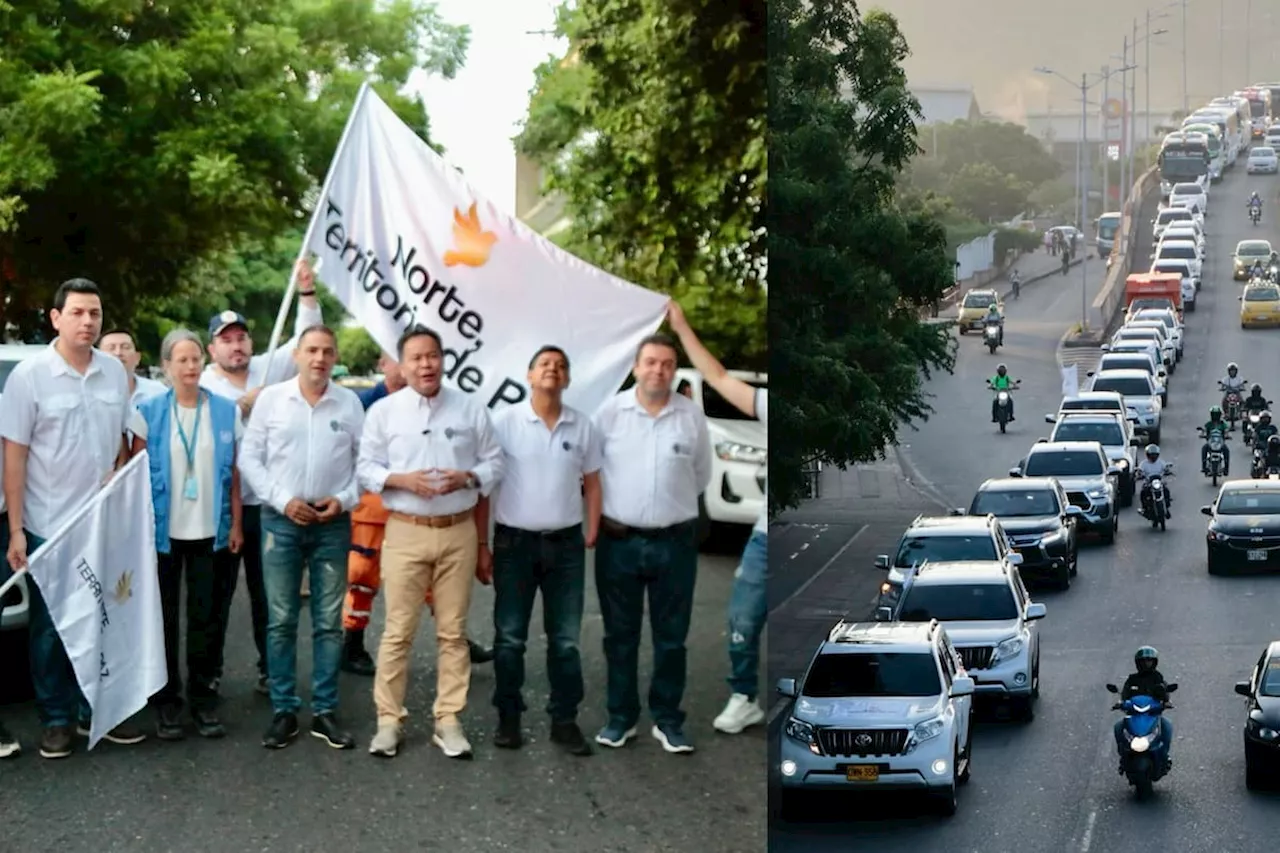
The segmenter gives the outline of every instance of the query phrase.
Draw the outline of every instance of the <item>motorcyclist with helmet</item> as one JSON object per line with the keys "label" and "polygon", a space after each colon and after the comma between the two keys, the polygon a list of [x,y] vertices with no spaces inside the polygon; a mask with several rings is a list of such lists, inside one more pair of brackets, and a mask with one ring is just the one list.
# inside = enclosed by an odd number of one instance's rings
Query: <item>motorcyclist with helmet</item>
{"label": "motorcyclist with helmet", "polygon": [[1270,255],[1268,262],[1266,278],[1273,283],[1277,283],[1277,279],[1280,275],[1277,271],[1280,267],[1280,255],[1277,251],[1273,250]]}
{"label": "motorcyclist with helmet", "polygon": [[1220,386],[1224,393],[1222,405],[1225,408],[1227,404],[1227,397],[1233,393],[1241,397],[1243,401],[1247,380],[1239,375],[1239,368],[1236,363],[1232,362],[1227,365],[1227,376],[1219,381]]}
{"label": "motorcyclist with helmet", "polygon": [[987,315],[985,321],[988,326],[993,325],[997,325],[999,329],[999,344],[1003,346],[1004,342],[1003,336],[1004,330],[1004,320],[1001,314],[997,303],[993,302],[989,305]]}
{"label": "motorcyclist with helmet", "polygon": [[1259,280],[1265,278],[1266,270],[1262,260],[1255,260],[1249,271],[1249,276],[1250,280]]}
{"label": "motorcyclist with helmet", "polygon": [[1280,435],[1273,435],[1268,438],[1266,443],[1263,463],[1264,467],[1263,474],[1273,469],[1280,469]]}
{"label": "motorcyclist with helmet", "polygon": [[[1143,646],[1136,651],[1134,658],[1136,671],[1127,677],[1120,693],[1120,701],[1127,701],[1137,696],[1149,696],[1162,704],[1166,709],[1171,707],[1165,679],[1158,669],[1159,653],[1153,646]],[[1166,768],[1171,764],[1170,756],[1173,733],[1173,725],[1163,714],[1158,718]],[[1124,773],[1123,758],[1127,744],[1124,732],[1124,718],[1115,722],[1114,731],[1118,752],[1121,762],[1120,771]]]}
{"label": "motorcyclist with helmet", "polygon": [[1257,191],[1253,191],[1247,203],[1250,210],[1257,208],[1260,216],[1263,204],[1262,200]]}
{"label": "motorcyclist with helmet", "polygon": [[1210,451],[1209,439],[1214,432],[1219,433],[1224,441],[1221,450],[1223,454],[1223,477],[1228,476],[1230,461],[1230,454],[1225,442],[1230,426],[1223,418],[1221,406],[1213,405],[1209,411],[1209,419],[1202,428],[1205,440],[1201,450],[1202,462],[1202,473],[1208,474],[1208,455]]}
{"label": "motorcyclist with helmet", "polygon": [[[1245,397],[1242,401],[1241,405],[1242,413],[1242,418],[1247,422],[1250,415],[1260,415],[1262,411],[1266,410],[1268,402],[1263,394],[1260,384],[1255,383],[1251,387],[1249,396]],[[1249,437],[1247,429],[1245,435],[1246,440],[1253,440]]]}
{"label": "motorcyclist with helmet", "polygon": [[[1150,495],[1150,477],[1167,477],[1167,464],[1159,460],[1160,454],[1160,448],[1155,443],[1146,445],[1145,452],[1145,459],[1139,461],[1136,470],[1136,476],[1144,481],[1140,495],[1141,502],[1140,506],[1146,506],[1146,502]],[[1170,488],[1165,483],[1166,518],[1172,518],[1170,509],[1172,500]]]}
{"label": "motorcyclist with helmet", "polygon": [[[1002,363],[997,366],[996,374],[987,380],[989,387],[996,391],[1004,390],[1010,391],[1020,384],[1020,380],[1009,377],[1007,366]],[[998,398],[993,397],[992,404],[992,422],[998,422]],[[1009,393],[1009,421],[1015,420],[1013,395]]]}
{"label": "motorcyclist with helmet", "polygon": [[1259,425],[1255,428],[1253,438],[1255,447],[1264,447],[1270,438],[1280,433],[1280,429],[1272,423],[1272,416],[1269,410],[1265,410],[1260,413]]}

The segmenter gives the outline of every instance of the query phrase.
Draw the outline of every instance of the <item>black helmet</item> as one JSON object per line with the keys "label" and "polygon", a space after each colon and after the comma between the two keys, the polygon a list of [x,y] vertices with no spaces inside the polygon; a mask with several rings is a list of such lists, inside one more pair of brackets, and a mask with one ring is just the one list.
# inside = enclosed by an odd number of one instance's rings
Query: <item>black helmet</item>
{"label": "black helmet", "polygon": [[1268,448],[1269,452],[1280,452],[1280,435],[1273,435],[1268,438]]}
{"label": "black helmet", "polygon": [[1228,364],[1227,369],[1228,375],[1235,376],[1239,369],[1237,364],[1233,362]]}
{"label": "black helmet", "polygon": [[1157,669],[1159,655],[1157,649],[1151,646],[1143,646],[1136,651],[1134,657],[1136,669],[1140,672],[1150,672]]}
{"label": "black helmet", "polygon": [[1262,396],[1262,389],[1260,385],[1255,383],[1251,388],[1251,396],[1256,397]]}
{"label": "black helmet", "polygon": [[1007,375],[1007,369],[1006,365],[1002,363],[997,366],[997,375],[1002,377]]}

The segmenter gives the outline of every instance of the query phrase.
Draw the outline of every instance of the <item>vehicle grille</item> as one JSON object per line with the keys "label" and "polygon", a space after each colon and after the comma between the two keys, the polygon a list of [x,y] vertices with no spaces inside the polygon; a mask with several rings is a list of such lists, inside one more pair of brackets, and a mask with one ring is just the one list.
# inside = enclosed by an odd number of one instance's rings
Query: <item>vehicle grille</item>
{"label": "vehicle grille", "polygon": [[1034,550],[1039,547],[1045,534],[1040,533],[1028,534],[1014,536],[1010,536],[1010,540],[1012,545],[1019,550],[1024,549]]}
{"label": "vehicle grille", "polygon": [[1252,537],[1232,536],[1229,541],[1229,545],[1234,549],[1243,550],[1270,549],[1280,547],[1280,537],[1273,536],[1257,537]]}
{"label": "vehicle grille", "polygon": [[841,756],[900,755],[905,747],[909,733],[907,729],[822,729],[818,731],[819,744],[824,755],[833,756]]}
{"label": "vehicle grille", "polygon": [[989,667],[994,650],[992,646],[978,646],[974,647],[958,647],[956,650],[960,657],[965,670],[983,670]]}
{"label": "vehicle grille", "polygon": [[1087,510],[1092,508],[1092,503],[1088,497],[1082,492],[1068,492],[1067,495],[1070,504],[1083,509]]}

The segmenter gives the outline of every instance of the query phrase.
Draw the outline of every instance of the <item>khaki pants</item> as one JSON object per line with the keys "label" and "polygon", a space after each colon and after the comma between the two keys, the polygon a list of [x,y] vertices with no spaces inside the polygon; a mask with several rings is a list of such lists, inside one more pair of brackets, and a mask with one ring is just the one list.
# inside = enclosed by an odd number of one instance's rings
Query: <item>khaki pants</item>
{"label": "khaki pants", "polygon": [[412,646],[422,615],[426,593],[433,592],[438,652],[437,696],[433,710],[436,721],[459,715],[466,706],[471,670],[466,624],[477,558],[478,540],[474,519],[466,519],[446,529],[415,525],[392,516],[387,523],[381,558],[382,585],[387,619],[379,648],[374,688],[374,697],[379,723],[404,721],[409,713],[404,706]]}

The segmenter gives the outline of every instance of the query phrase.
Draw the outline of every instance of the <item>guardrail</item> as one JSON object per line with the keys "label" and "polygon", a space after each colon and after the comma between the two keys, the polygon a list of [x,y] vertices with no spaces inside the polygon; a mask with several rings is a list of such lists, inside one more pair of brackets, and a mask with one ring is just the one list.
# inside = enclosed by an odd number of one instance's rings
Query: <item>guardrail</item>
{"label": "guardrail", "polygon": [[1134,251],[1140,251],[1140,247],[1134,247],[1138,231],[1135,218],[1140,212],[1147,193],[1159,182],[1158,167],[1153,166],[1141,175],[1134,184],[1124,207],[1120,229],[1120,239],[1116,241],[1112,256],[1111,267],[1107,274],[1103,286],[1092,304],[1107,324],[1107,328],[1098,331],[1104,336],[1111,331],[1120,316],[1124,301],[1125,285]]}

